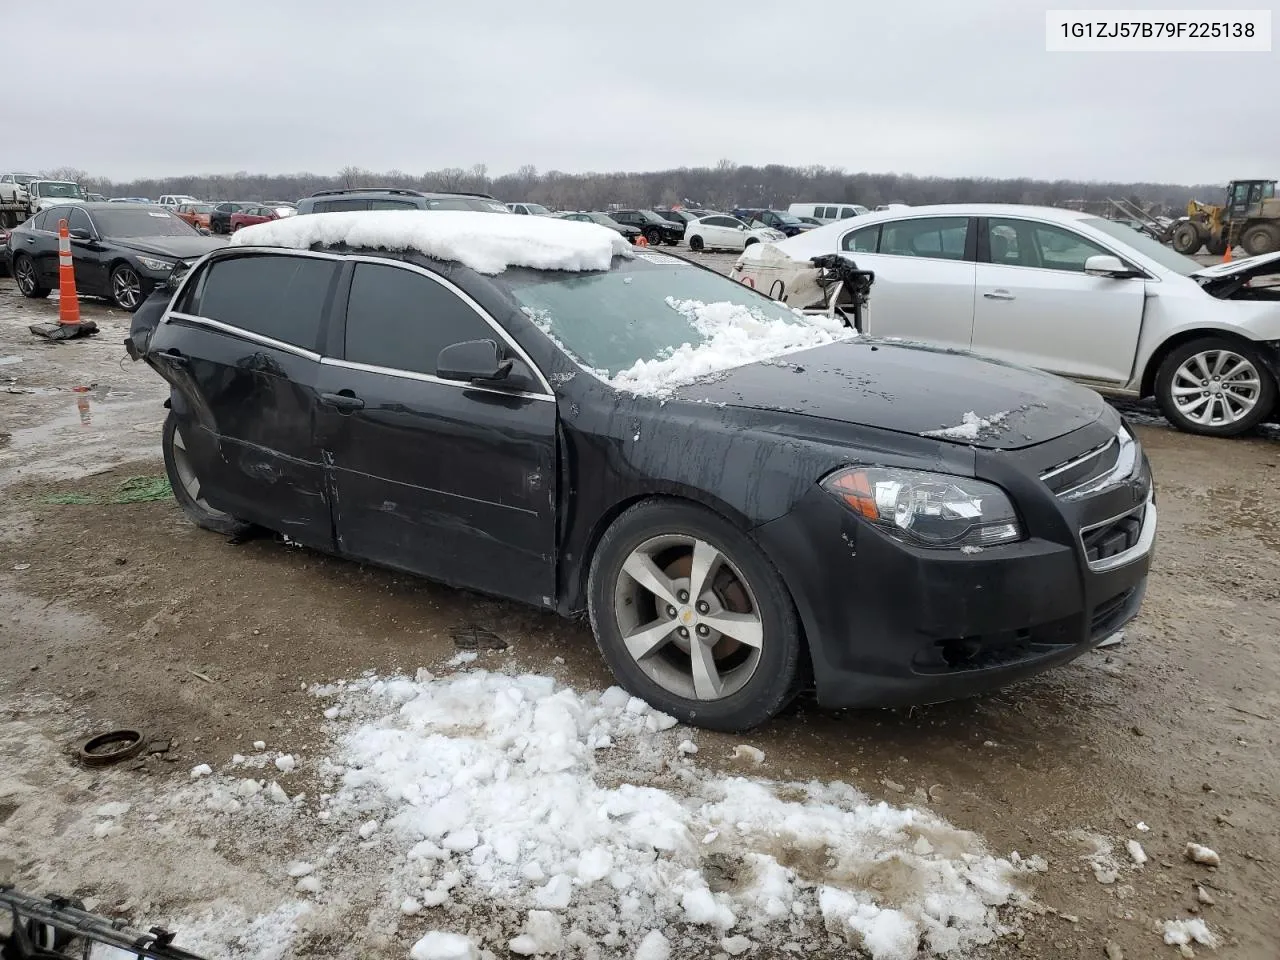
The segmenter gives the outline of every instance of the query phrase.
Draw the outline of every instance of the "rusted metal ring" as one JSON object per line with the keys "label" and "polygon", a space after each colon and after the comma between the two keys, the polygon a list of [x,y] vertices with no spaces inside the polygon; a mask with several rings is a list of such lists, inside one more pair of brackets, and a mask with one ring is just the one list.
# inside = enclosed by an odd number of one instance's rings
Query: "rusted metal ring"
{"label": "rusted metal ring", "polygon": [[104,766],[116,763],[137,755],[145,746],[145,740],[141,731],[130,729],[119,729],[100,734],[86,740],[78,749],[78,756],[81,763],[87,766]]}

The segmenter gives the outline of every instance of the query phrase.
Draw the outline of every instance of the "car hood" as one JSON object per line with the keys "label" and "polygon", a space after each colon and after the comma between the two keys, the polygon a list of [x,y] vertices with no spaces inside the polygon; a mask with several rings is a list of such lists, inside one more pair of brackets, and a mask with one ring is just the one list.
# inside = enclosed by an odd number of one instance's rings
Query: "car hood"
{"label": "car hood", "polygon": [[1280,251],[1272,253],[1238,259],[1234,259],[1230,262],[1215,264],[1191,274],[1193,278],[1215,280],[1260,271],[1269,267],[1280,268]]}
{"label": "car hood", "polygon": [[206,253],[225,246],[225,242],[216,238],[197,235],[195,236],[160,237],[115,237],[110,239],[115,245],[133,250],[140,253],[181,259],[202,256]]}
{"label": "car hood", "polygon": [[928,346],[860,337],[732,369],[710,381],[681,388],[676,395],[685,400],[782,411],[991,449],[1016,449],[1048,441],[1088,425],[1104,415],[1107,405],[1097,393],[1049,374]]}

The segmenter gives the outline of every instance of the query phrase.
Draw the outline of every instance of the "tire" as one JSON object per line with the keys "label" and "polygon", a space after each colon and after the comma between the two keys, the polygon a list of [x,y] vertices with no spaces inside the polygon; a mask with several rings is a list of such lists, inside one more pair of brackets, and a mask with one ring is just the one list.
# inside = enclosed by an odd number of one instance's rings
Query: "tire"
{"label": "tire", "polygon": [[249,532],[254,526],[213,508],[199,496],[198,480],[185,457],[185,444],[178,429],[176,416],[170,411],[165,421],[162,436],[162,448],[166,473],[175,498],[187,518],[201,528],[231,537],[242,536]]}
{"label": "tire", "polygon": [[133,266],[127,263],[119,263],[110,273],[110,298],[119,308],[131,313],[135,312],[150,293],[149,286]]}
{"label": "tire", "polygon": [[212,233],[220,235],[226,232],[226,228],[221,221],[211,221],[211,229]]}
{"label": "tire", "polygon": [[744,243],[744,250],[749,247],[759,242],[758,238],[748,238]]}
{"label": "tire", "polygon": [[[636,504],[620,515],[605,533],[592,556],[588,585],[588,609],[596,641],[620,686],[682,722],[717,730],[743,732],[772,718],[795,698],[803,684],[804,644],[794,604],[776,568],[752,540],[726,520],[698,505],[672,499],[652,499]],[[687,593],[694,554],[710,546],[715,552],[704,596],[711,603],[693,604]],[[677,611],[624,569],[631,562],[653,569],[664,585],[658,589],[678,602],[689,601]],[[753,636],[760,646],[742,642],[707,625],[729,622],[724,613],[737,613],[739,636]],[[647,631],[653,646],[637,660],[623,638]],[[694,678],[697,672],[707,679],[714,672],[720,690]],[[707,629],[708,641],[699,641],[697,631]],[[695,662],[710,665],[710,670],[696,671]]]}
{"label": "tire", "polygon": [[662,241],[662,233],[656,228],[651,228],[644,231],[644,235],[650,246],[655,247],[659,245]]}
{"label": "tire", "polygon": [[51,291],[49,287],[43,285],[39,282],[35,262],[29,255],[20,254],[14,257],[12,264],[13,276],[20,293],[25,297],[32,299],[42,299],[48,297]]}
{"label": "tire", "polygon": [[1189,221],[1183,221],[1176,226],[1172,235],[1172,245],[1175,251],[1184,255],[1191,255],[1196,253],[1204,243],[1197,225]]}
{"label": "tire", "polygon": [[1226,253],[1227,243],[1225,237],[1220,236],[1216,238],[1211,237],[1205,244],[1206,251],[1213,256],[1221,256]]}
{"label": "tire", "polygon": [[702,252],[705,248],[703,238],[699,235],[695,235],[690,238],[688,243],[690,251],[695,252]]}
{"label": "tire", "polygon": [[11,229],[17,226],[18,222],[18,216],[16,212],[10,211],[4,211],[0,213],[0,228],[5,229]]}
{"label": "tire", "polygon": [[1280,223],[1267,224],[1267,223],[1251,225],[1241,236],[1241,245],[1249,256],[1255,256],[1275,252],[1280,249]]}
{"label": "tire", "polygon": [[[1162,361],[1155,380],[1156,399],[1166,419],[1180,431],[1208,436],[1233,437],[1249,432],[1270,415],[1276,407],[1277,385],[1259,351],[1246,341],[1221,337],[1205,337],[1175,347]],[[1235,384],[1235,390],[1220,390],[1224,384]],[[1250,397],[1252,406],[1245,407],[1242,397]],[[1204,400],[1206,393],[1209,399],[1197,407],[1196,401]],[[1240,369],[1238,361],[1246,366]]]}

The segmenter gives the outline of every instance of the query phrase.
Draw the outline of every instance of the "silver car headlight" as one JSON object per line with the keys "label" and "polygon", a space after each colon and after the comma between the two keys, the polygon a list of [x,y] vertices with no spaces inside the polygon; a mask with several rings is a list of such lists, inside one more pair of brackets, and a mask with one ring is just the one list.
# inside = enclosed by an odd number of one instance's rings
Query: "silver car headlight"
{"label": "silver car headlight", "polygon": [[1023,539],[1024,533],[1013,504],[1005,492],[992,484],[970,478],[893,468],[851,467],[839,470],[823,479],[820,486],[855,513],[896,539],[919,546],[938,548],[952,548],[993,546]]}

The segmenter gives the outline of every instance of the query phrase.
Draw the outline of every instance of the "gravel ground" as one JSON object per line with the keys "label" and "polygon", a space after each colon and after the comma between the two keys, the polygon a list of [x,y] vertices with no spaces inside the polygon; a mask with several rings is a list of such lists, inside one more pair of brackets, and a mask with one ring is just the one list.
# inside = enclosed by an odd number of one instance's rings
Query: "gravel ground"
{"label": "gravel ground", "polygon": [[[248,914],[272,899],[276,883],[264,865],[290,856],[268,824],[248,824],[226,853],[193,866],[191,849],[127,834],[100,848],[72,828],[103,793],[145,795],[182,786],[195,764],[224,765],[260,738],[297,756],[303,769],[330,745],[317,703],[302,687],[361,675],[436,669],[457,652],[450,635],[460,627],[484,626],[511,644],[506,653],[482,653],[480,665],[545,672],[580,690],[603,689],[610,681],[584,625],[259,539],[237,544],[190,527],[171,500],[98,506],[51,503],[50,494],[110,495],[127,477],[159,475],[163,385],[147,368],[122,356],[127,316],[90,303],[83,310],[103,328],[96,339],[51,346],[30,337],[26,324],[54,317],[55,303],[23,301],[6,279],[0,284],[0,662],[0,873],[27,888],[73,890],[146,925],[222,898]],[[1274,960],[1280,951],[1280,839],[1275,824],[1280,708],[1280,512],[1275,502],[1280,450],[1274,434],[1227,442],[1177,434],[1146,408],[1131,407],[1157,476],[1162,526],[1147,603],[1122,644],[988,698],[911,710],[826,712],[804,703],[748,739],[766,755],[760,774],[781,779],[846,780],[876,799],[922,805],[979,836],[1000,856],[1040,854],[1050,864],[1029,889],[1039,907],[1010,919],[1017,929],[976,955],[1102,958],[1108,941],[1130,958],[1179,956],[1161,937],[1162,921],[1200,916],[1222,940],[1221,956]],[[104,773],[76,769],[66,747],[90,733],[125,724],[170,742],[168,751]],[[701,765],[729,770],[737,739],[697,732]],[[404,956],[404,945],[356,930],[366,956]],[[1218,851],[1220,867],[1192,863],[1183,854],[1189,840]],[[1126,851],[1127,840],[1139,840],[1150,860],[1138,867]]]}

